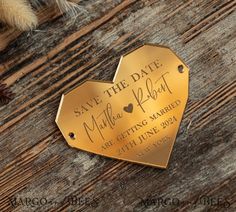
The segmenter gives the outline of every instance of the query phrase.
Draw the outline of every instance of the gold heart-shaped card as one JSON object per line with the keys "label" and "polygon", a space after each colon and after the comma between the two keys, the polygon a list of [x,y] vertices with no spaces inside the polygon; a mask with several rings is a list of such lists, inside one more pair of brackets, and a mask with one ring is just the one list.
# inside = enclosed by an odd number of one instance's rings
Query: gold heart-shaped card
{"label": "gold heart-shaped card", "polygon": [[188,96],[189,69],[178,57],[172,50],[166,47],[152,44],[147,44],[121,57],[119,64],[112,82],[96,81],[86,81],[71,91],[63,95],[60,104],[56,120],[58,126],[69,145],[78,149],[113,158],[157,167],[166,168],[184,111]]}

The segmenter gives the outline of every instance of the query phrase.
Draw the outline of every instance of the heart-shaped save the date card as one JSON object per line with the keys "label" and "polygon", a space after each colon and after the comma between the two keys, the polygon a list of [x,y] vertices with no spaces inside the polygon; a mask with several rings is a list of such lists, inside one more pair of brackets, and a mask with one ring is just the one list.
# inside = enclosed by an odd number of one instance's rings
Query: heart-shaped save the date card
{"label": "heart-shaped save the date card", "polygon": [[186,65],[172,50],[167,47],[151,44],[147,44],[142,46],[131,52],[121,57],[119,64],[113,79],[111,82],[98,81],[90,80],[86,81],[68,93],[63,94],[56,119],[56,122],[64,137],[70,146],[78,149],[108,157],[162,168],[166,168],[168,163],[188,98],[189,69]]}

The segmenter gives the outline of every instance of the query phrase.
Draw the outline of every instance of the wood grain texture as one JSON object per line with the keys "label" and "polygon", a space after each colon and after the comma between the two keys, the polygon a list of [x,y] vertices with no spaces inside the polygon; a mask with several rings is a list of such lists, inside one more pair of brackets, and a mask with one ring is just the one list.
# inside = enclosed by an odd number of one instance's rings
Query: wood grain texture
{"label": "wood grain texture", "polygon": [[[62,16],[55,9],[43,8],[38,12],[41,24],[37,30],[23,33],[10,29],[4,28],[0,30],[0,78],[16,96],[8,105],[0,107],[0,211],[201,211],[236,211],[236,118],[235,113],[236,103],[235,99],[236,89],[236,0],[230,0],[178,0],[174,1],[142,0],[90,0],[79,2],[89,13],[81,13],[74,22]],[[61,95],[87,79],[111,80],[114,75],[120,56],[144,43],[156,43],[171,47],[190,67],[190,83],[189,100],[167,170],[162,170],[106,158],[69,148],[54,122]],[[15,198],[23,201],[27,198],[35,199],[35,204],[21,205],[15,208],[10,201]],[[207,195],[211,201],[205,202],[200,198]],[[160,204],[160,198],[166,200],[166,204]],[[42,201],[38,206],[36,198]],[[220,199],[220,204],[216,204],[217,198]]]}

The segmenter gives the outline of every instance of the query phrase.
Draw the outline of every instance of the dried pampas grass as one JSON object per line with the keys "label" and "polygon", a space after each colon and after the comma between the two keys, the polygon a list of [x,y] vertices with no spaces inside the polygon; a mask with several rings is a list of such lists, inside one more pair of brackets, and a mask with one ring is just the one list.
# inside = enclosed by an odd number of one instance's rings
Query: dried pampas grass
{"label": "dried pampas grass", "polygon": [[[38,22],[37,18],[29,2],[25,0],[0,0],[0,21],[1,21],[11,26],[19,29],[24,31],[32,29],[36,27]],[[76,16],[77,12],[82,9],[76,4],[76,3],[65,0],[52,0],[56,2],[59,8],[62,13],[68,13],[71,17]],[[45,0],[30,0],[30,2],[37,6],[41,5],[42,2],[47,3],[53,1]]]}
{"label": "dried pampas grass", "polygon": [[24,0],[0,0],[0,20],[5,23],[9,24],[10,26],[18,28],[21,30],[26,30],[34,28],[37,24],[38,23],[37,18],[32,9],[29,3]]}
{"label": "dried pampas grass", "polygon": [[71,16],[76,15],[78,10],[80,10],[80,7],[76,3],[64,0],[56,0],[56,4],[57,3],[59,8],[62,13],[69,12],[70,12],[70,14]]}

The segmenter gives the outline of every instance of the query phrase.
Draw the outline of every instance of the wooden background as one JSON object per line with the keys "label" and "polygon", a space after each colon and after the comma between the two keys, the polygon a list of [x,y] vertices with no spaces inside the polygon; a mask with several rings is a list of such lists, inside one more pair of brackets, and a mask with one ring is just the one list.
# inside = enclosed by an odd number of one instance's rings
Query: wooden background
{"label": "wooden background", "polygon": [[[35,31],[22,33],[2,26],[0,33],[0,79],[16,94],[10,103],[0,107],[0,211],[143,211],[236,211],[236,122],[235,113],[236,103],[235,99],[236,87],[236,0],[173,0],[88,0],[79,2],[84,9],[74,21],[64,17],[54,8],[45,7],[39,10],[40,26]],[[190,83],[189,100],[167,170],[163,170],[106,158],[69,148],[54,122],[61,95],[87,79],[111,80],[115,72],[120,56],[146,42],[166,45],[172,48],[190,67]],[[35,199],[33,204],[24,205],[26,198]],[[12,201],[15,197],[20,204],[15,209]],[[161,196],[167,203],[161,204],[157,201]],[[207,196],[210,201],[201,201],[203,194]],[[41,204],[37,205],[37,200],[41,200]],[[44,205],[46,197],[48,202]]]}

